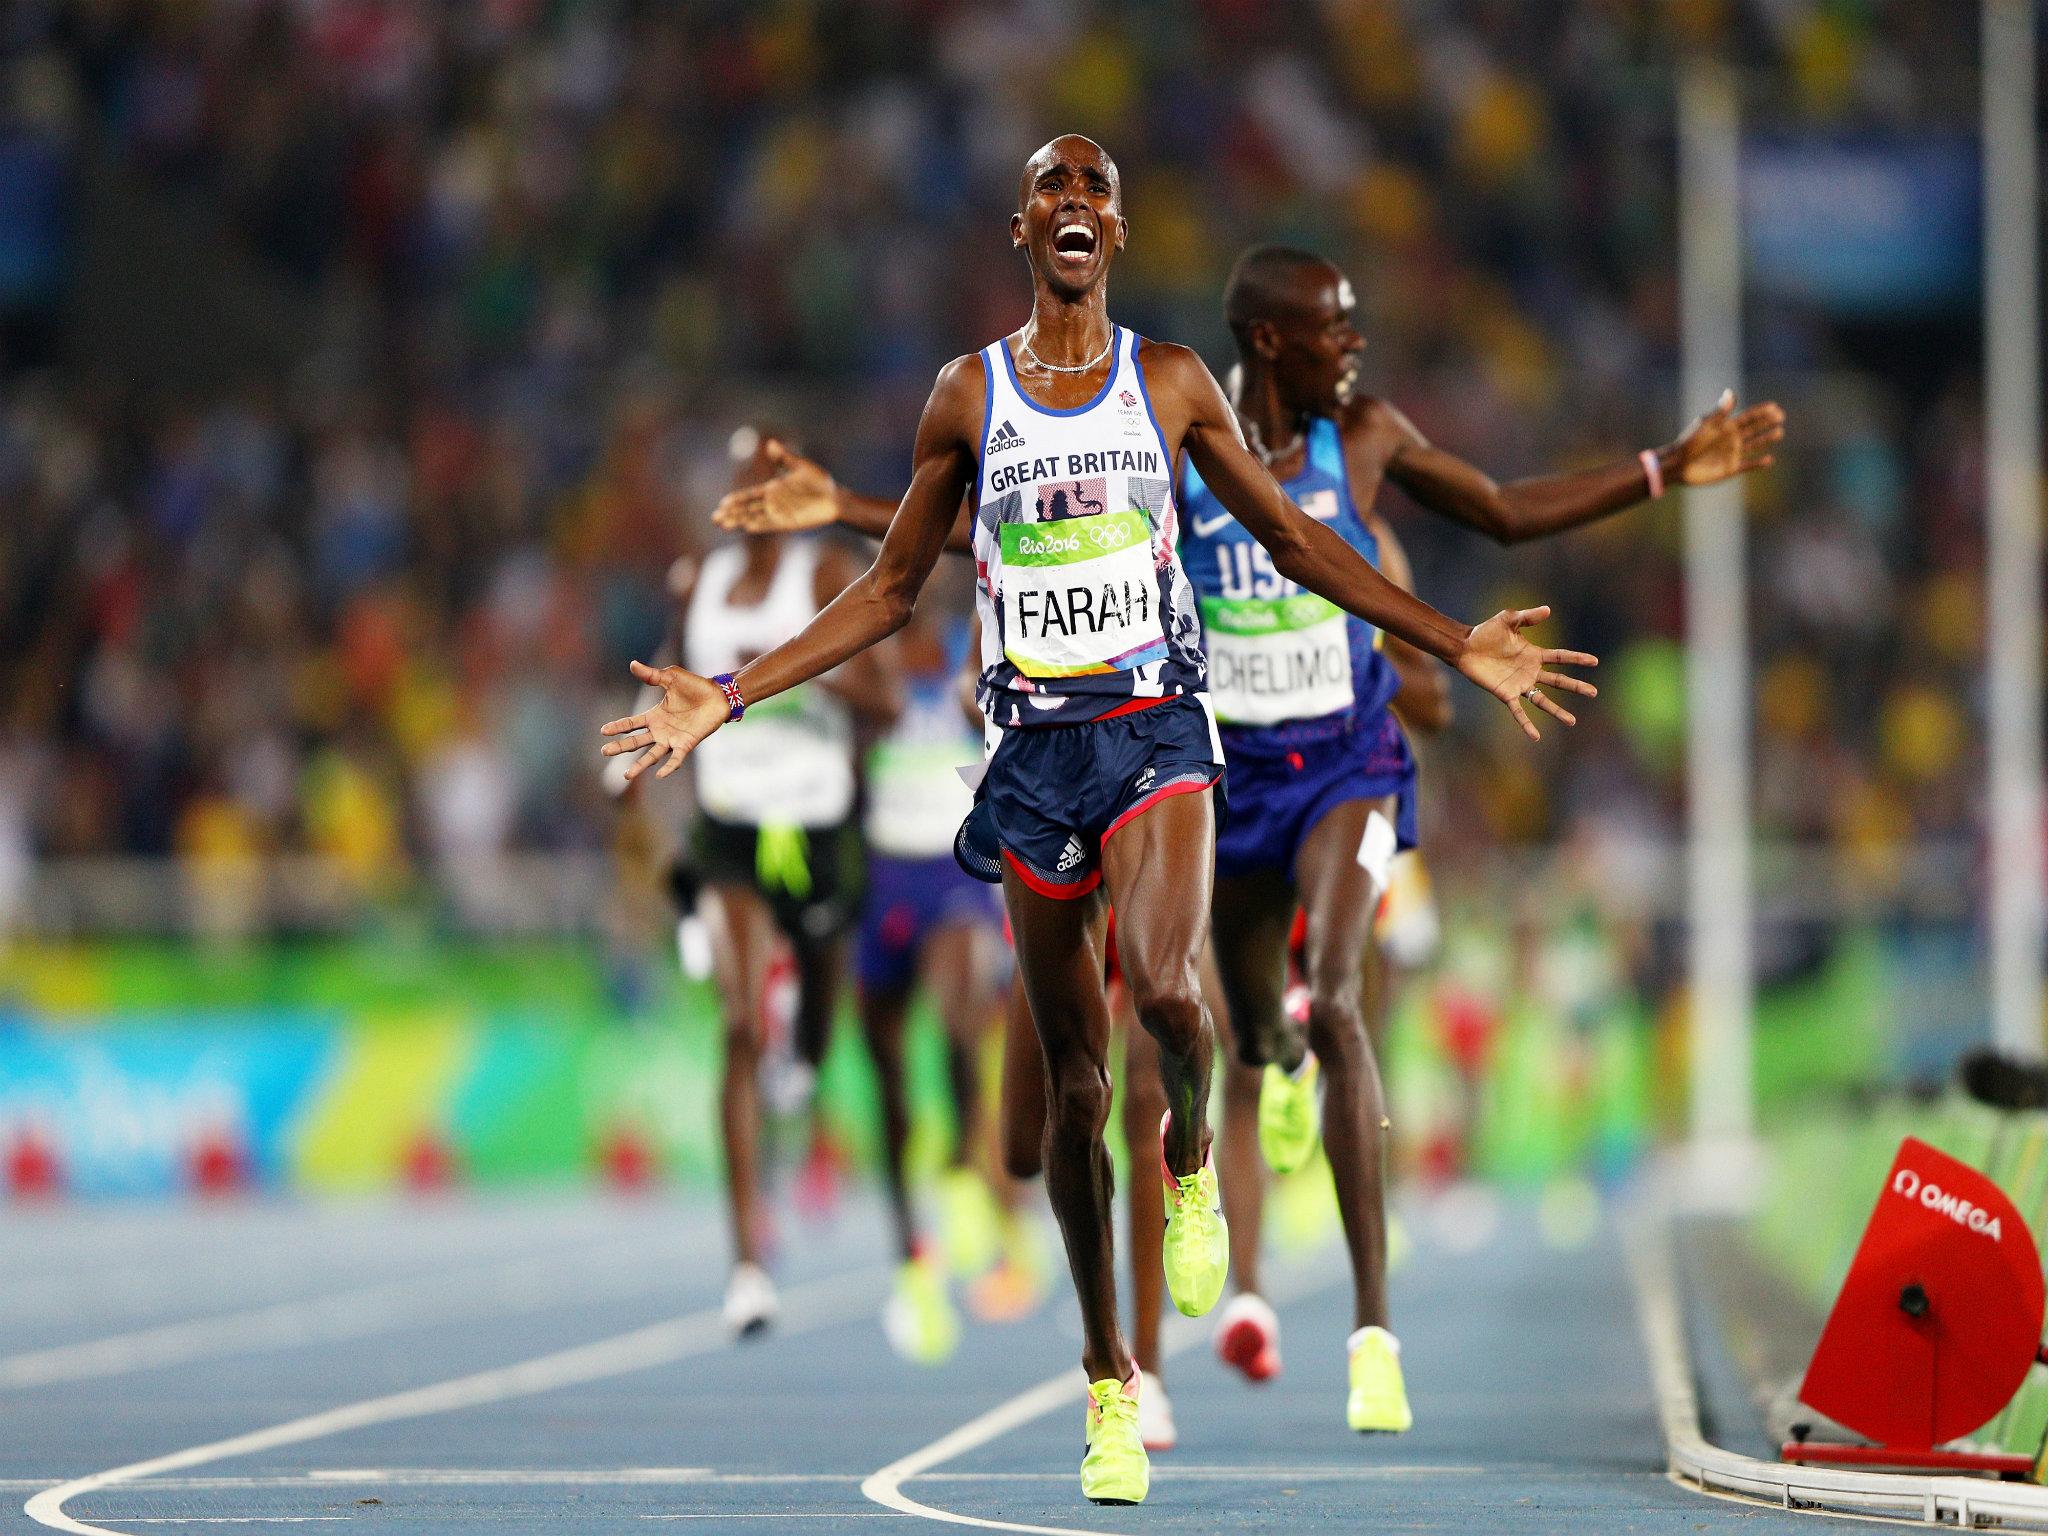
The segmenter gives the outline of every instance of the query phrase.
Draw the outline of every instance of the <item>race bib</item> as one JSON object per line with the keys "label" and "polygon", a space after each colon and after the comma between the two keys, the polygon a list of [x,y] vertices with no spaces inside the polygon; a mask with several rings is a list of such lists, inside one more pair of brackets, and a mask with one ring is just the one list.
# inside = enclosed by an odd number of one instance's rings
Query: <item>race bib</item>
{"label": "race bib", "polygon": [[880,742],[869,752],[865,827],[869,843],[876,851],[899,857],[932,857],[950,852],[959,823],[973,807],[973,793],[961,780],[957,768],[966,759],[978,755],[974,742],[946,741]]}
{"label": "race bib", "polygon": [[1143,512],[1129,511],[1037,523],[1004,523],[1001,528],[1005,654],[1024,676],[1047,678],[1126,670],[1166,657],[1149,519]]}
{"label": "race bib", "polygon": [[1201,604],[1206,634],[1211,698],[1219,721],[1235,725],[1269,725],[1331,714],[1350,707],[1354,700],[1347,615],[1313,592],[1274,599],[1203,598]]}

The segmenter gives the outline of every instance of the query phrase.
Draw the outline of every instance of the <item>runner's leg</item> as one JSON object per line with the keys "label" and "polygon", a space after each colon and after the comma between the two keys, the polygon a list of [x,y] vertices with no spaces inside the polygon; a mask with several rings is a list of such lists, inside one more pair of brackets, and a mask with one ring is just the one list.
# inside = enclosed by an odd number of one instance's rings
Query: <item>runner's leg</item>
{"label": "runner's leg", "polygon": [[1044,1158],[1048,1194],[1061,1227],[1082,1314],[1084,1341],[1082,1362],[1090,1381],[1128,1380],[1132,1365],[1117,1318],[1112,1229],[1113,1171],[1103,1137],[1111,1100],[1108,1054],[1110,1028],[1099,950],[1089,939],[1100,896],[1064,901],[1038,894],[1012,868],[1005,871],[1004,884],[1021,974],[1044,1057],[1044,1092],[1047,1111]]}
{"label": "runner's leg", "polygon": [[1213,1028],[1200,987],[1199,963],[1209,913],[1214,841],[1212,808],[1206,793],[1186,793],[1159,800],[1116,831],[1102,846],[1103,881],[1118,917],[1118,959],[1138,1020],[1158,1044],[1161,1079],[1170,1112],[1164,1151],[1168,1170],[1182,1178],[1202,1167],[1209,1141],[1207,1106],[1213,1063]]}
{"label": "runner's leg", "polygon": [[1154,1151],[1167,1104],[1160,1077],[1157,1044],[1136,1022],[1126,988],[1118,983],[1113,995],[1114,1015],[1125,1037],[1122,1126],[1130,1162],[1130,1177],[1126,1188],[1129,1255],[1134,1306],[1133,1353],[1144,1370],[1163,1376],[1160,1334],[1165,1288],[1162,1246],[1166,1218],[1163,1185],[1153,1172]]}
{"label": "runner's leg", "polygon": [[877,1070],[881,1100],[885,1186],[895,1226],[899,1257],[907,1260],[914,1255],[916,1231],[904,1166],[910,1128],[905,1075],[903,1037],[911,995],[905,987],[863,987],[859,991],[859,1007],[863,1030]]}
{"label": "runner's leg", "polygon": [[1235,1288],[1242,1293],[1261,1294],[1258,1263],[1266,1169],[1257,1136],[1261,1073],[1267,1054],[1285,1034],[1286,945],[1296,903],[1294,885],[1277,869],[1217,880],[1212,923],[1213,951],[1234,1051],[1225,1071],[1224,1146],[1218,1160],[1219,1181],[1230,1225]]}
{"label": "runner's leg", "polygon": [[718,882],[705,888],[700,908],[711,936],[714,974],[723,1012],[724,1046],[720,1108],[727,1190],[736,1261],[760,1265],[763,1254],[759,1184],[759,1144],[761,1129],[759,1074],[762,1050],[762,987],[777,935],[769,908],[750,887]]}
{"label": "runner's leg", "polygon": [[1309,1040],[1320,1061],[1325,1085],[1323,1135],[1353,1268],[1355,1293],[1355,1326],[1387,1326],[1386,1278],[1384,1097],[1366,1023],[1368,1009],[1377,1007],[1381,990],[1377,948],[1371,937],[1380,891],[1357,857],[1368,817],[1376,812],[1392,820],[1396,804],[1391,798],[1348,801],[1334,807],[1307,833],[1297,857],[1296,870],[1307,921],[1306,977],[1310,992]]}

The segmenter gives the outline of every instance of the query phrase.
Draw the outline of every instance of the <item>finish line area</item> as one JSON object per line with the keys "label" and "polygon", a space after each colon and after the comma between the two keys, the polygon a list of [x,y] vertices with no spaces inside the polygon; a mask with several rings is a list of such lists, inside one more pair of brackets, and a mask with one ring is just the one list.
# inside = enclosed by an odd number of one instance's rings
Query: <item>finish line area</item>
{"label": "finish line area", "polygon": [[878,1211],[862,1200],[791,1244],[781,1325],[762,1341],[734,1346],[717,1314],[725,1254],[689,1240],[715,1213],[660,1199],[223,1207],[201,1211],[108,1206],[20,1212],[0,1264],[0,1386],[8,1429],[0,1460],[11,1528],[87,1531],[324,1526],[454,1531],[562,1525],[579,1531],[908,1529],[938,1523],[1020,1531],[1459,1530],[1673,1532],[1810,1528],[1811,1517],[1708,1499],[1670,1483],[1626,1267],[1611,1223],[1575,1249],[1545,1244],[1533,1209],[1482,1200],[1475,1208],[1410,1208],[1411,1253],[1393,1283],[1417,1428],[1402,1437],[1355,1437],[1342,1424],[1348,1297],[1335,1247],[1274,1271],[1287,1367],[1276,1381],[1253,1388],[1213,1358],[1207,1320],[1168,1324],[1179,1448],[1153,1457],[1153,1494],[1142,1508],[1097,1508],[1080,1499],[1079,1321],[1064,1283],[1035,1318],[970,1329],[947,1367],[925,1371],[892,1355],[875,1320],[888,1280]]}

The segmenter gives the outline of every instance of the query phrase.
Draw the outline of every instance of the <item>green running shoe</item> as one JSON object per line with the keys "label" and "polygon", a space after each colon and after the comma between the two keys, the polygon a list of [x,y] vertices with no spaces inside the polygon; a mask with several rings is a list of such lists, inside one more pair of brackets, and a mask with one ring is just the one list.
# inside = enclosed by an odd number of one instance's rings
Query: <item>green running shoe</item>
{"label": "green running shoe", "polygon": [[1000,1257],[1001,1241],[1000,1213],[990,1189],[979,1173],[968,1167],[951,1167],[939,1175],[936,1191],[939,1209],[939,1230],[948,1269],[957,1278],[970,1278],[991,1268]]}
{"label": "green running shoe", "polygon": [[1297,1171],[1312,1158],[1320,1139],[1319,1061],[1310,1051],[1296,1073],[1290,1073],[1274,1063],[1268,1063],[1263,1070],[1258,1113],[1258,1138],[1264,1160],[1275,1173],[1284,1175]]}
{"label": "green running shoe", "polygon": [[1354,1332],[1349,1341],[1349,1391],[1346,1420],[1352,1430],[1362,1433],[1402,1433],[1411,1428],[1413,1420],[1405,1389],[1398,1341],[1386,1329],[1371,1325]]}
{"label": "green running shoe", "polygon": [[1164,1272],[1167,1286],[1179,1311],[1188,1316],[1202,1316],[1215,1306],[1223,1291],[1228,1268],[1228,1228],[1220,1209],[1216,1177],[1208,1161],[1192,1174],[1176,1178],[1163,1163],[1163,1142],[1170,1115],[1162,1123],[1162,1157],[1167,1215],[1163,1247]]}
{"label": "green running shoe", "polygon": [[939,1365],[952,1356],[960,1340],[960,1321],[948,1292],[945,1275],[937,1262],[923,1255],[900,1264],[893,1292],[883,1307],[883,1327],[889,1343],[902,1358],[923,1365]]}
{"label": "green running shoe", "polygon": [[1089,1383],[1085,1427],[1086,1450],[1081,1467],[1082,1494],[1096,1504],[1134,1505],[1143,1502],[1149,1489],[1149,1461],[1139,1435],[1139,1385],[1109,1379]]}

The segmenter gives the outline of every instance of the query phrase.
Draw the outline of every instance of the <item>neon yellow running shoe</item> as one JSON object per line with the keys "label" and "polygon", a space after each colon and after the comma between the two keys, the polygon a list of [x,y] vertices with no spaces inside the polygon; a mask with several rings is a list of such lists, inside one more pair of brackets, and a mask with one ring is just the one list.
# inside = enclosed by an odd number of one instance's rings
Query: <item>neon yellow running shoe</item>
{"label": "neon yellow running shoe", "polygon": [[956,1278],[968,1278],[988,1270],[999,1259],[1001,1243],[1000,1214],[986,1182],[970,1167],[952,1167],[940,1174],[937,1183],[940,1234],[947,1267]]}
{"label": "neon yellow running shoe", "polygon": [[1145,1500],[1149,1487],[1149,1461],[1139,1435],[1139,1385],[1108,1379],[1089,1383],[1085,1427],[1086,1450],[1081,1467],[1082,1494],[1096,1504],[1135,1505]]}
{"label": "neon yellow running shoe", "polygon": [[1362,1433],[1402,1433],[1411,1428],[1413,1420],[1405,1388],[1398,1340],[1383,1327],[1369,1326],[1358,1330],[1349,1338],[1349,1391],[1346,1420],[1352,1430]]}
{"label": "neon yellow running shoe", "polygon": [[884,1335],[899,1355],[919,1365],[939,1365],[952,1355],[960,1340],[960,1321],[948,1292],[945,1275],[935,1260],[922,1255],[900,1264],[893,1292],[883,1307]]}
{"label": "neon yellow running shoe", "polygon": [[[1220,1209],[1215,1173],[1207,1160],[1193,1174],[1177,1177],[1163,1166],[1167,1215],[1163,1247],[1163,1268],[1168,1289],[1178,1310],[1189,1316],[1202,1316],[1214,1307],[1222,1294],[1228,1269],[1228,1228]],[[1162,1121],[1162,1150],[1167,1121]]]}
{"label": "neon yellow running shoe", "polygon": [[1264,1160],[1275,1173],[1285,1175],[1296,1171],[1312,1158],[1320,1139],[1319,1062],[1311,1051],[1294,1074],[1271,1062],[1265,1066],[1262,1077],[1258,1115],[1258,1140]]}

